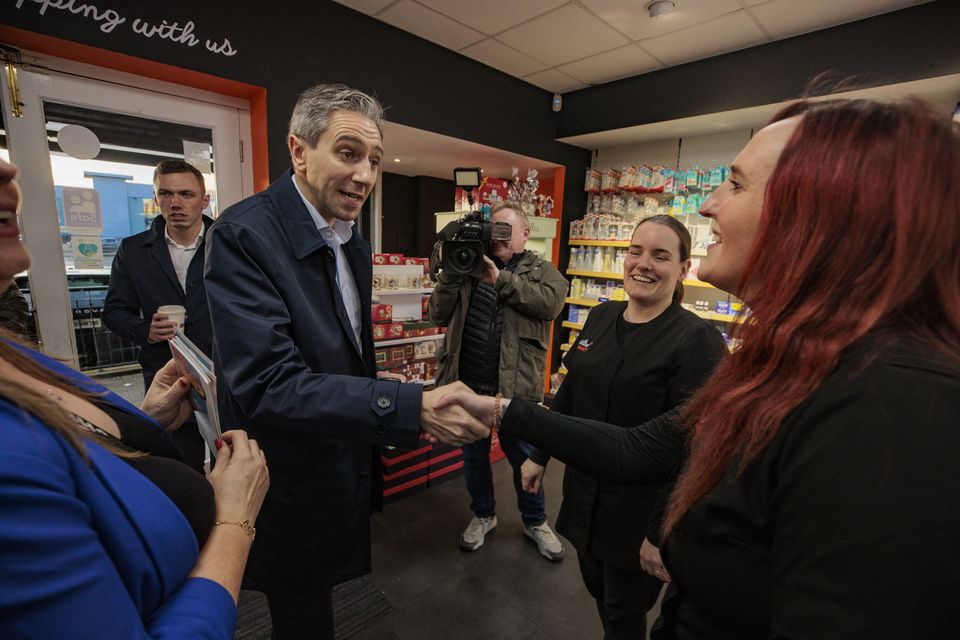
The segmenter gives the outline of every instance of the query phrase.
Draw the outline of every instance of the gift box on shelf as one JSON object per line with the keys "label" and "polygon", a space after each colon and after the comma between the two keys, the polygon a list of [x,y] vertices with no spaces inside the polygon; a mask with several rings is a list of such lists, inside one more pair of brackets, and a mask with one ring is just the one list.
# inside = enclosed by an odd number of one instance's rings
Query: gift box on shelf
{"label": "gift box on shelf", "polygon": [[381,303],[373,304],[371,307],[372,323],[388,323],[392,322],[392,305]]}

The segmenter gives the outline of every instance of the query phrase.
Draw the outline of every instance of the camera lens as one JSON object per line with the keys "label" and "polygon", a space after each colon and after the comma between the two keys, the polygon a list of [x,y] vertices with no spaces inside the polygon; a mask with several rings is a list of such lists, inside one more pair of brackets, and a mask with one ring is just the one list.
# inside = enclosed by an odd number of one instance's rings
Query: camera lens
{"label": "camera lens", "polygon": [[478,257],[474,248],[470,246],[465,246],[461,245],[455,249],[449,257],[451,269],[462,272],[467,273],[471,272],[474,268],[477,261]]}

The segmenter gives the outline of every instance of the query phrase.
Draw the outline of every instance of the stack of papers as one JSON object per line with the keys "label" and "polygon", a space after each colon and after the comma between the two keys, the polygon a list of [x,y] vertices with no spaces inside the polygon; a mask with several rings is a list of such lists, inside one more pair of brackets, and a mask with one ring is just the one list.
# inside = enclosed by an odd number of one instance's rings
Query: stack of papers
{"label": "stack of papers", "polygon": [[192,388],[190,393],[194,404],[199,431],[208,447],[210,454],[215,457],[216,451],[215,440],[221,437],[217,406],[216,378],[212,360],[191,342],[179,328],[175,328],[174,337],[168,341],[180,376],[188,378]]}

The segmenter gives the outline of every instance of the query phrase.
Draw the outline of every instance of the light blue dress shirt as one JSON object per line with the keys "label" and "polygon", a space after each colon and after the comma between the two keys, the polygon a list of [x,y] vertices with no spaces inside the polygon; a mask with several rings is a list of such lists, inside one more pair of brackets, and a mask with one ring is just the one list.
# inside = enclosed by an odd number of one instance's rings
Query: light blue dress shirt
{"label": "light blue dress shirt", "polygon": [[305,197],[296,181],[296,175],[292,174],[291,178],[309,213],[326,243],[333,249],[336,259],[337,280],[343,302],[353,329],[355,340],[358,349],[362,354],[361,330],[362,326],[361,305],[358,289],[342,246],[351,239],[354,221],[346,221],[335,219],[332,225],[321,216],[318,211]]}

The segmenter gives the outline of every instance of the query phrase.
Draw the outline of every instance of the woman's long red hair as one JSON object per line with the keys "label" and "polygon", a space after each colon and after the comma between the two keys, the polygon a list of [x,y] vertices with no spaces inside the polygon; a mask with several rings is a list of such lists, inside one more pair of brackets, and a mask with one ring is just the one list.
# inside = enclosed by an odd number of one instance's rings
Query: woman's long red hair
{"label": "woman's long red hair", "polygon": [[738,475],[766,448],[789,413],[804,401],[834,369],[844,349],[873,329],[888,328],[920,338],[941,351],[960,359],[960,128],[919,101],[892,104],[859,101],[799,102],[781,111],[772,121],[802,114],[802,120],[782,154],[768,184],[756,240],[744,270],[741,290],[749,291],[752,316],[738,331],[742,346],[726,358],[688,406],[682,421],[692,426],[689,462],[675,489],[663,528],[668,534],[695,503],[715,487],[735,462]]}

